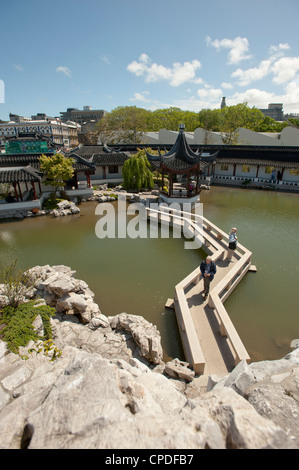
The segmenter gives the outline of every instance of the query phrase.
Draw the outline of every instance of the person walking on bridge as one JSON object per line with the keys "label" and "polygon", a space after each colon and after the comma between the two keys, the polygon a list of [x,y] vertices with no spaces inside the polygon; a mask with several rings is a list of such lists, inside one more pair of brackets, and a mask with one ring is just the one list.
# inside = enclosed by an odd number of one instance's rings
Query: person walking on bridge
{"label": "person walking on bridge", "polygon": [[212,260],[210,256],[209,255],[206,259],[201,262],[200,269],[201,272],[203,277],[204,286],[204,290],[203,297],[205,298],[209,295],[210,284],[213,279],[215,274],[216,274],[216,266],[214,262]]}

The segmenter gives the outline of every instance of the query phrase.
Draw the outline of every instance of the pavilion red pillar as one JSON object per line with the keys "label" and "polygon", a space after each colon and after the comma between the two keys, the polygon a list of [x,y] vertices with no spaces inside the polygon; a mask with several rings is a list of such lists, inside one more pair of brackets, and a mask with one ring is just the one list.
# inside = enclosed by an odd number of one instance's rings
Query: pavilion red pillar
{"label": "pavilion red pillar", "polygon": [[191,196],[190,185],[190,172],[188,172],[187,177],[187,197],[190,196]]}
{"label": "pavilion red pillar", "polygon": [[168,196],[170,196],[171,198],[173,191],[173,176],[171,172],[169,175],[169,185]]}
{"label": "pavilion red pillar", "polygon": [[35,187],[34,182],[31,182],[33,190],[34,198],[34,200],[37,200],[37,197]]}
{"label": "pavilion red pillar", "polygon": [[15,195],[17,202],[19,202],[19,198],[17,190],[17,186],[16,182],[13,182],[14,192],[15,190]]}
{"label": "pavilion red pillar", "polygon": [[200,172],[199,174],[199,168],[197,172],[196,183],[196,195],[198,193],[199,181],[199,176]]}
{"label": "pavilion red pillar", "polygon": [[91,184],[90,175],[88,172],[85,172],[85,173],[87,180],[87,184],[89,188],[91,188]]}
{"label": "pavilion red pillar", "polygon": [[22,193],[20,186],[20,185],[19,181],[18,184],[19,194],[22,202],[23,202],[23,198]]}

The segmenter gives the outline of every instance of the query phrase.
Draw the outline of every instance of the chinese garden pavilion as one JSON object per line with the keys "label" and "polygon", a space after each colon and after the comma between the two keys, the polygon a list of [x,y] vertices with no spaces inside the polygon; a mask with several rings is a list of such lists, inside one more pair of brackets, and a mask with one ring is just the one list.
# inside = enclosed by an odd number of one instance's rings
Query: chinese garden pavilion
{"label": "chinese garden pavilion", "polygon": [[[177,175],[182,175],[186,177],[187,181],[186,192],[188,198],[194,198],[194,196],[198,196],[200,192],[199,183],[199,177],[204,174],[209,167],[214,163],[218,151],[207,156],[203,156],[201,150],[199,149],[195,152],[192,150],[187,142],[184,130],[185,126],[181,124],[177,139],[171,150],[164,154],[159,151],[159,155],[153,155],[147,152],[147,158],[154,168],[158,170],[162,173],[162,188],[164,188],[164,178],[166,174],[169,179],[168,198],[177,197],[174,191],[174,185]],[[195,189],[191,184],[191,177],[196,178],[196,184]],[[180,198],[183,193],[181,189],[180,194]]]}

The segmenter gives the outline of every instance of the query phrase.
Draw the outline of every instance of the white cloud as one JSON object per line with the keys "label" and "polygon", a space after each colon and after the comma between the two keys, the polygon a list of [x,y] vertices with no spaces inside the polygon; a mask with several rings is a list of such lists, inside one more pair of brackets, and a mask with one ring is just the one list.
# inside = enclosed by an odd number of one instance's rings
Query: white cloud
{"label": "white cloud", "polygon": [[150,102],[150,100],[145,96],[149,95],[149,92],[147,91],[143,91],[145,92],[135,92],[133,97],[129,99],[131,100],[129,101],[135,101]]}
{"label": "white cloud", "polygon": [[249,48],[249,43],[247,38],[236,37],[235,39],[225,39],[219,40],[217,39],[213,41],[208,35],[206,41],[208,46],[210,45],[214,47],[218,50],[223,49],[229,49],[228,57],[229,59],[228,63],[232,65],[237,64],[242,61],[248,59],[252,57],[248,52]]}
{"label": "white cloud", "polygon": [[138,61],[132,61],[127,67],[126,69],[137,76],[144,76],[147,83],[155,82],[163,80],[168,81],[171,85],[176,87],[186,82],[202,83],[202,80],[196,76],[196,71],[201,68],[201,64],[198,60],[194,60],[191,62],[187,61],[182,64],[177,62],[171,67],[165,67],[164,65],[160,65],[156,63],[152,63],[148,55],[144,53],[140,56]]}
{"label": "white cloud", "polygon": [[71,71],[68,67],[64,66],[60,66],[56,68],[56,72],[62,72],[62,73],[70,78],[71,78]]}
{"label": "white cloud", "polygon": [[252,82],[260,80],[271,74],[273,75],[273,82],[280,85],[294,79],[299,71],[299,57],[282,57],[285,51],[291,47],[286,43],[281,43],[277,46],[272,46],[268,49],[271,54],[270,58],[262,61],[260,63],[257,67],[250,68],[246,70],[239,68],[231,74],[232,77],[237,79],[240,86],[249,86]]}
{"label": "white cloud", "polygon": [[21,72],[24,70],[22,65],[20,64],[15,64],[14,66],[16,70],[20,71]]}
{"label": "white cloud", "polygon": [[226,82],[222,82],[221,85],[222,88],[227,89],[232,89],[233,87],[234,86],[230,83]]}
{"label": "white cloud", "polygon": [[106,64],[111,65],[111,61],[110,59],[107,55],[103,54],[100,58],[102,62]]}
{"label": "white cloud", "polygon": [[[229,106],[247,102],[250,107],[255,107],[260,109],[268,108],[268,103],[283,103],[284,113],[299,112],[299,81],[294,80],[284,86],[281,94],[278,94],[255,88],[249,89],[243,92],[236,92],[231,95],[227,94],[226,97],[226,105]],[[147,108],[152,110],[166,108],[174,106],[184,110],[188,110],[198,112],[202,109],[220,109],[222,94],[222,90],[215,88],[207,88],[198,89],[197,96],[191,96],[187,98],[176,98],[175,101],[161,102],[153,99]]]}
{"label": "white cloud", "polygon": [[268,108],[268,103],[282,103],[283,107],[284,113],[298,113],[299,109],[299,81],[293,81],[287,84],[286,84],[281,94],[277,94],[254,88],[255,89],[249,89],[242,93],[236,93],[230,97],[226,98],[227,106],[233,105],[244,102],[247,102],[250,107],[254,106],[259,109]]}
{"label": "white cloud", "polygon": [[197,91],[197,95],[201,98],[208,98],[213,100],[215,99],[219,99],[222,95],[222,90],[220,89],[209,88],[205,88],[203,89],[198,89]]}
{"label": "white cloud", "polygon": [[277,46],[271,45],[269,49],[270,54],[276,57],[284,53],[284,51],[291,49],[288,43],[281,43]]}
{"label": "white cloud", "polygon": [[238,78],[238,84],[242,86],[246,86],[253,82],[254,81],[259,80],[263,78],[269,73],[271,64],[271,60],[263,60],[258,67],[251,68],[246,70],[238,69],[230,75],[234,78]]}
{"label": "white cloud", "polygon": [[299,84],[297,79],[296,81],[292,81],[286,85],[284,91],[285,91],[284,95],[281,96],[281,100],[279,102],[283,103],[284,111],[286,113],[298,113],[299,111]]}
{"label": "white cloud", "polygon": [[294,79],[296,75],[299,70],[299,57],[282,57],[273,65],[272,70],[274,74],[273,82],[280,84],[286,83],[288,81]]}
{"label": "white cloud", "polygon": [[226,98],[226,102],[228,106],[235,105],[241,103],[247,102],[250,107],[263,108],[267,108],[269,103],[273,102],[277,102],[277,100],[274,94],[269,92],[253,88],[254,89],[249,89],[244,92],[238,92],[231,96]]}

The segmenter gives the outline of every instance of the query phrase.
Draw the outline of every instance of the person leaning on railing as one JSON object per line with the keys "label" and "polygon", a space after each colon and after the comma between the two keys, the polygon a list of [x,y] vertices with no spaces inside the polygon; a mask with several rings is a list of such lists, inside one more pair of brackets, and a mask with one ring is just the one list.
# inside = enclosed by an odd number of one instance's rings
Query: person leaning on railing
{"label": "person leaning on railing", "polygon": [[205,260],[201,262],[200,269],[201,272],[203,277],[204,287],[203,297],[205,298],[209,295],[210,284],[213,279],[215,274],[216,274],[216,266],[209,255]]}

